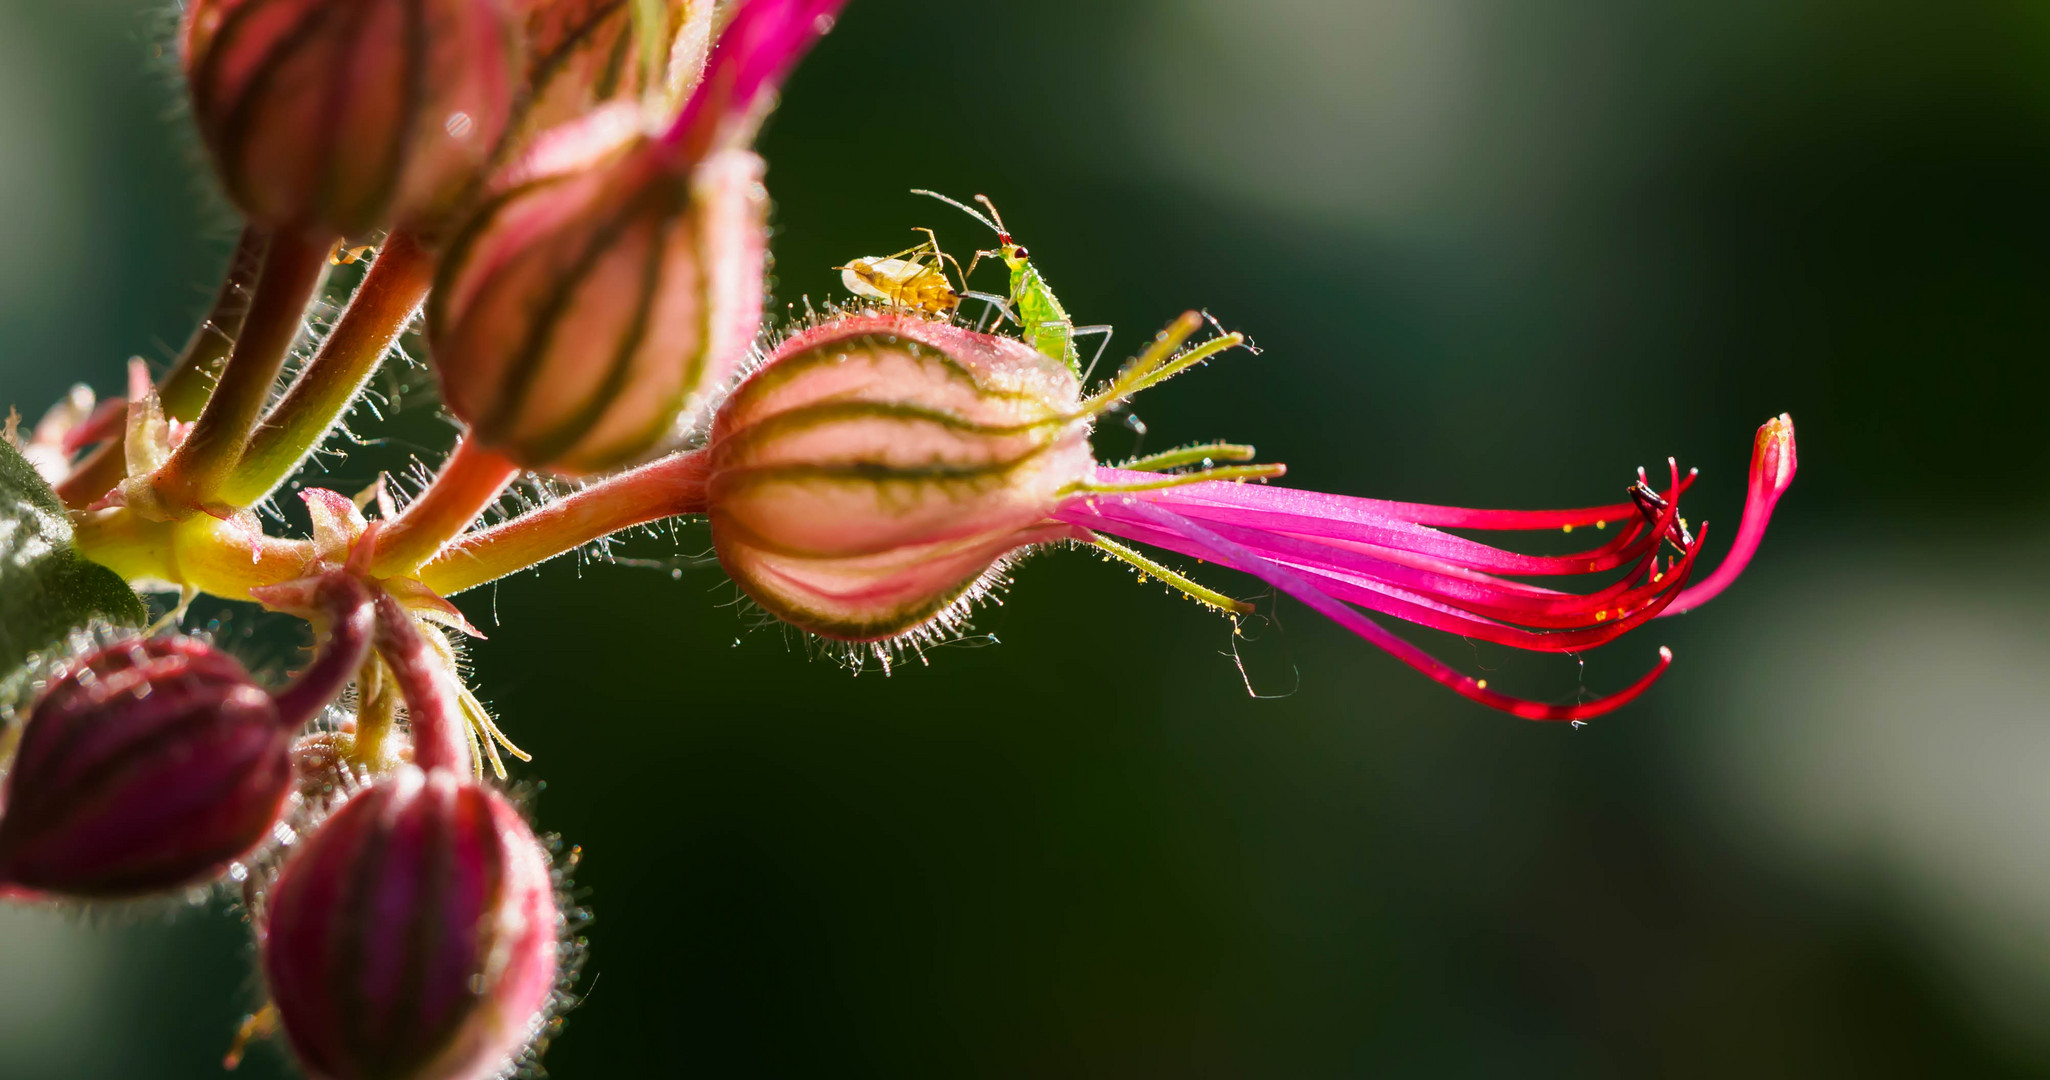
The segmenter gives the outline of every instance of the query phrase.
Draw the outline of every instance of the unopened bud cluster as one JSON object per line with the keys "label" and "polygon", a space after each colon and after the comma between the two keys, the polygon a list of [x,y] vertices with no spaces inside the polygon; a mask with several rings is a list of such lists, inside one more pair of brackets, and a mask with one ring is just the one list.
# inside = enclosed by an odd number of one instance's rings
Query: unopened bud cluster
{"label": "unopened bud cluster", "polygon": [[[192,0],[180,39],[194,117],[228,194],[250,221],[248,278],[223,288],[219,325],[243,327],[226,355],[193,358],[199,409],[135,371],[125,418],[89,422],[83,398],[51,421],[78,438],[37,435],[38,463],[78,511],[82,545],[128,577],[198,584],[313,621],[317,655],[289,685],[269,690],[220,649],[177,634],[128,638],[76,661],[50,681],[23,720],[0,807],[0,896],[49,900],[139,897],[214,883],[234,865],[258,940],[271,1017],[307,1073],[323,1080],[480,1080],[509,1071],[547,1025],[567,946],[551,860],[518,808],[483,776],[469,739],[502,736],[462,682],[447,631],[473,630],[414,570],[464,530],[522,468],[582,477],[650,456],[705,422],[758,336],[763,302],[768,197],[751,136],[784,73],[830,25],[835,0],[448,0]],[[249,509],[334,422],[419,309],[445,403],[468,430],[435,485],[400,512],[381,488],[360,499],[309,488],[310,541],[266,537]],[[276,405],[264,409],[321,269],[382,246],[355,299]],[[118,453],[107,469],[72,460],[93,440]]]}

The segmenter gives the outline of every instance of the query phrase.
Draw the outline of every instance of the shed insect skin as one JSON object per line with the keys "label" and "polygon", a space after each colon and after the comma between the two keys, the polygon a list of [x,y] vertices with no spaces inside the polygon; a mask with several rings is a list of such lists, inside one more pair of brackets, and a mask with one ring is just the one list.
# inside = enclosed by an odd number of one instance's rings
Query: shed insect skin
{"label": "shed insect skin", "polygon": [[[992,202],[982,193],[974,197],[988,211],[988,215],[949,197],[927,189],[913,189],[912,193],[937,199],[969,214],[996,233],[1000,244],[996,250],[978,251],[963,276],[963,284],[983,258],[1000,258],[1009,272],[1008,296],[999,298],[964,291],[963,296],[988,299],[999,304],[1004,316],[1019,324],[1024,341],[1041,353],[1061,361],[1086,382],[1108,342],[1113,328],[1107,325],[1077,327],[1030,259],[1027,249],[1014,241]],[[1101,335],[1102,340],[1087,369],[1082,366],[1074,339],[1086,335]]]}
{"label": "shed insect skin", "polygon": [[965,275],[957,261],[940,249],[932,230],[922,227],[913,230],[925,233],[927,241],[890,256],[858,258],[845,265],[833,268],[842,271],[843,285],[855,295],[912,311],[933,319],[950,319],[961,302],[962,292],[956,289],[946,273],[946,264],[951,263],[965,285]]}

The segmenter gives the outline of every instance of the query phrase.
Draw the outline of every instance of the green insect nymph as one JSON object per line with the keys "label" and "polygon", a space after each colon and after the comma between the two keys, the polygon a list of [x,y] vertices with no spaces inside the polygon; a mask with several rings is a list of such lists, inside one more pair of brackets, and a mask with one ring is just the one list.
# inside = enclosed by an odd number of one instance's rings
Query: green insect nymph
{"label": "green insect nymph", "polygon": [[1077,327],[1032,262],[1026,249],[1014,242],[992,202],[983,194],[974,196],[988,211],[988,216],[963,203],[930,190],[914,189],[912,193],[932,197],[964,211],[997,233],[999,247],[992,251],[978,251],[968,270],[970,274],[984,257],[999,257],[1009,272],[1008,297],[993,297],[969,292],[962,295],[988,300],[999,305],[1005,317],[1019,324],[1024,341],[1046,356],[1060,360],[1085,381],[1089,375],[1080,362],[1074,339],[1087,335],[1101,335],[1101,341],[1088,368],[1092,371],[1108,342],[1113,328],[1107,325]]}

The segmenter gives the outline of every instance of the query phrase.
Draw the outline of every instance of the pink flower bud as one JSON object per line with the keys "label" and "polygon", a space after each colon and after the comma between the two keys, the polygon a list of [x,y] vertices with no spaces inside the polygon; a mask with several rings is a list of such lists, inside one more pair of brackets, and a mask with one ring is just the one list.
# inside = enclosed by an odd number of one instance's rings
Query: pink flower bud
{"label": "pink flower bud", "polygon": [[661,135],[642,135],[632,108],[603,110],[541,139],[461,232],[443,261],[428,308],[428,335],[445,400],[478,443],[529,468],[581,476],[641,458],[696,421],[742,362],[758,328],[763,297],[766,205],[762,161],[744,148],[776,83],[827,27],[842,0],[754,0],[741,6],[720,39],[690,101]]}
{"label": "pink flower bud", "polygon": [[259,224],[356,236],[391,226],[430,227],[454,207],[492,158],[508,122],[521,70],[517,24],[504,0],[195,0],[186,10],[182,49],[195,118],[232,199]]}
{"label": "pink flower bud", "polygon": [[29,717],[7,785],[4,816],[0,816],[0,883],[68,896],[102,898],[136,895],[208,880],[256,847],[278,818],[291,786],[290,731],[270,696],[228,655],[190,638],[158,638],[120,643],[88,656],[50,686]]}
{"label": "pink flower bud", "polygon": [[1027,544],[1074,535],[1076,530],[1049,519],[1069,487],[1091,475],[1093,465],[1075,377],[1063,364],[1016,340],[901,316],[857,316],[823,326],[788,341],[720,408],[707,451],[706,502],[715,548],[727,572],[755,602],[801,628],[842,640],[879,640],[925,625],[971,592],[1003,555]]}
{"label": "pink flower bud", "polygon": [[654,92],[672,100],[688,90],[700,73],[712,38],[713,0],[665,0],[641,10],[661,15],[648,21],[654,40],[642,40],[634,21],[636,0],[524,0],[524,30],[528,67],[526,101],[517,123],[524,133],[540,132],[574,120],[608,102],[631,101]]}
{"label": "pink flower bud", "polygon": [[352,798],[293,850],[269,892],[262,930],[263,965],[283,1026],[308,1073],[323,1080],[468,1080],[498,1075],[539,1031],[557,976],[560,926],[548,861],[523,818],[500,794],[450,770],[403,766]]}
{"label": "pink flower bud", "polygon": [[491,201],[452,246],[428,306],[429,337],[446,402],[478,442],[526,466],[574,475],[602,470],[641,456],[667,438],[728,380],[753,340],[762,305],[766,200],[760,159],[746,151],[722,151],[680,174],[659,144],[638,137],[584,168],[534,178]]}

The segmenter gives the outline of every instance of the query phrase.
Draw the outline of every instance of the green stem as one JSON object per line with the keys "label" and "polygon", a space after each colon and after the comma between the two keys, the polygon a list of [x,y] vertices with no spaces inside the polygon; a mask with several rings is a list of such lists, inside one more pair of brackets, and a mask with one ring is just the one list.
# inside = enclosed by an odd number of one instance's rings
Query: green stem
{"label": "green stem", "polygon": [[[163,380],[159,392],[162,405],[170,419],[191,421],[200,414],[249,309],[249,293],[261,268],[270,233],[253,225],[245,227],[231,256],[214,303]],[[78,510],[96,501],[126,476],[127,465],[124,440],[110,438],[80,462],[56,489],[68,508]]]}
{"label": "green stem", "polygon": [[222,482],[241,456],[290,349],[303,324],[305,312],[323,277],[330,242],[297,233],[281,232],[272,238],[244,326],[192,431],[155,476],[152,484],[166,504],[175,509],[218,508]]}
{"label": "green stem", "polygon": [[343,314],[310,361],[258,427],[219,491],[222,499],[234,507],[258,503],[292,475],[348,409],[412,319],[429,291],[434,273],[434,258],[410,232],[398,231],[387,239]]}
{"label": "green stem", "polygon": [[169,418],[190,422],[200,416],[234,344],[241,332],[251,307],[251,293],[264,266],[272,233],[266,229],[251,225],[244,228],[230,262],[226,276],[205,321],[194,332],[183,352],[160,382],[159,397]]}
{"label": "green stem", "polygon": [[599,481],[575,493],[515,519],[473,533],[448,546],[419,570],[418,578],[442,596],[456,593],[538,564],[597,539],[631,527],[679,515],[705,512],[705,456],[703,450],[671,455],[641,467]]}

